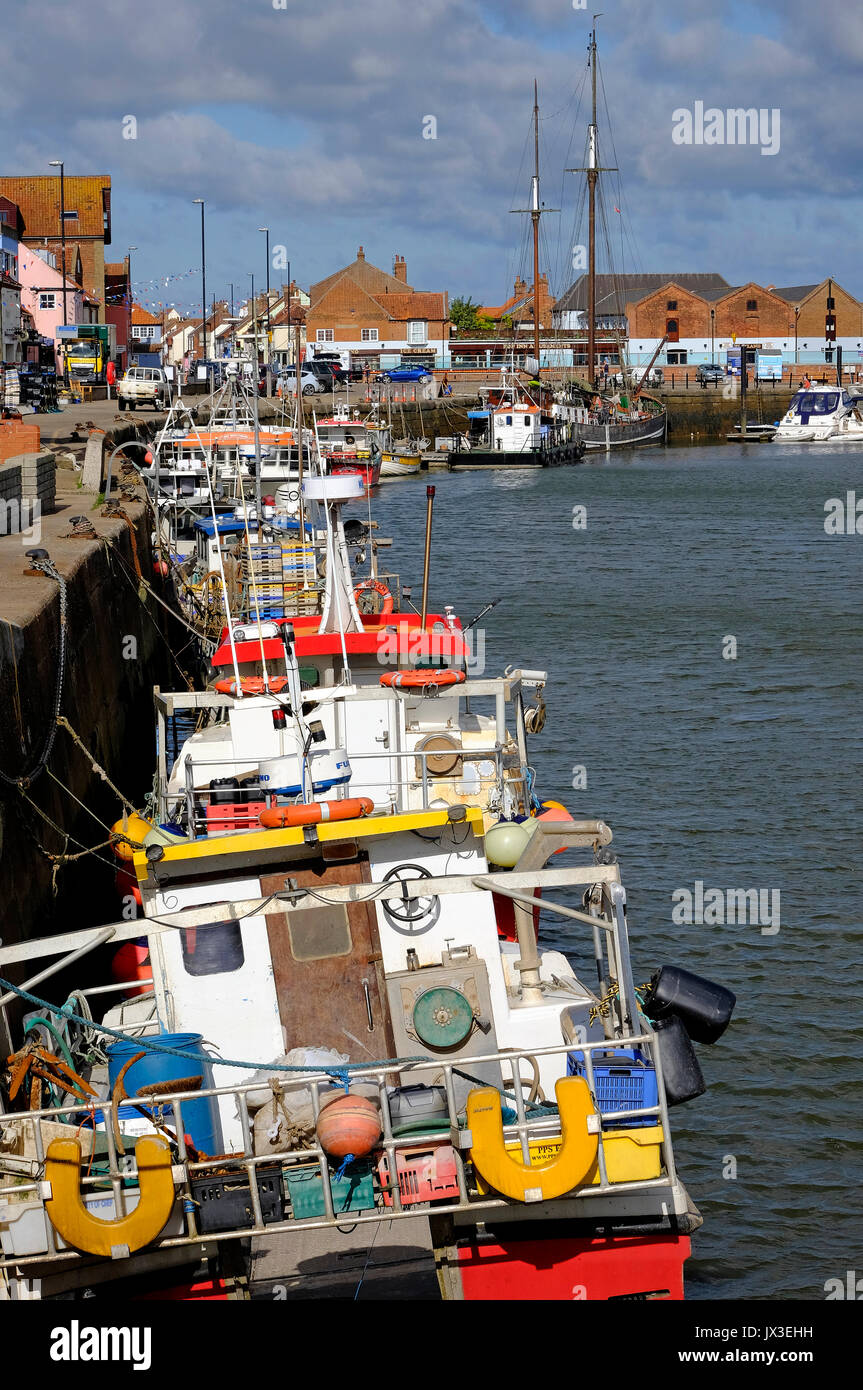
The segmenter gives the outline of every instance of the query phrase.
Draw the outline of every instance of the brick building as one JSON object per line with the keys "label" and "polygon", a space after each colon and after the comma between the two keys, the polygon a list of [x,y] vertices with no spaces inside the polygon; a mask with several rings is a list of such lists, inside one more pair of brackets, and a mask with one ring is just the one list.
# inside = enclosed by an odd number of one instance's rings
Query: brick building
{"label": "brick building", "polygon": [[[483,306],[476,312],[480,315],[499,325],[505,319],[511,320],[513,328],[517,330],[533,329],[534,316],[534,285],[528,285],[520,275],[515,281],[513,295],[500,306]],[[540,328],[544,330],[551,328],[555,300],[549,289],[547,275],[542,272],[538,280],[539,320]]]}
{"label": "brick building", "polygon": [[832,298],[834,302],[832,311],[835,317],[837,339],[859,338],[863,332],[863,304],[839,285],[837,281],[825,279],[821,283],[784,288],[767,287],[787,304],[789,323],[793,332],[796,322],[796,332],[800,339],[820,339],[824,337],[828,298]]}
{"label": "brick building", "polygon": [[[100,321],[105,322],[105,248],[111,242],[111,178],[107,175],[77,176],[66,175],[64,179],[64,212],[66,276],[100,304]],[[61,221],[60,177],[55,175],[19,177],[0,177],[0,194],[18,204],[24,223],[23,245],[53,253],[58,268],[62,270],[63,260]]]}
{"label": "brick building", "polygon": [[116,330],[117,358],[118,370],[125,370],[129,363],[131,292],[129,255],[120,263],[105,262],[105,321],[114,324]]}
{"label": "brick building", "polygon": [[384,367],[394,365],[403,358],[430,365],[444,360],[450,333],[448,296],[446,292],[417,291],[407,281],[407,267],[403,256],[395,256],[392,275],[366,261],[364,250],[361,245],[354,262],[311,286],[307,325],[307,335],[310,351],[336,351]]}

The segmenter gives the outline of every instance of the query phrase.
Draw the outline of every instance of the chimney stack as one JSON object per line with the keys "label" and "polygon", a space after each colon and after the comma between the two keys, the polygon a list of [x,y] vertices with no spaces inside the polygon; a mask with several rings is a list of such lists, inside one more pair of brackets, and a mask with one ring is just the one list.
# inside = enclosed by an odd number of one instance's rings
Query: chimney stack
{"label": "chimney stack", "polygon": [[358,249],[357,256],[357,260],[361,261],[365,259],[365,255],[363,246],[361,244]]}
{"label": "chimney stack", "polygon": [[397,254],[395,257],[393,267],[393,277],[406,284],[406,262],[404,257]]}

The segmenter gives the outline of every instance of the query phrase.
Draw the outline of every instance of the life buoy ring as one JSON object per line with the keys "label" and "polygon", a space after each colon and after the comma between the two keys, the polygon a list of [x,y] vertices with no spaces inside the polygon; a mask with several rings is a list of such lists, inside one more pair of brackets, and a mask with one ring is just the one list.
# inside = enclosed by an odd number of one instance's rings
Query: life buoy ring
{"label": "life buoy ring", "polygon": [[156,1239],[166,1224],[174,1206],[175,1197],[170,1148],[165,1138],[146,1134],[135,1143],[135,1157],[140,1192],[138,1204],[128,1215],[110,1219],[99,1219],[83,1205],[80,1188],[81,1142],[76,1138],[56,1139],[48,1146],[45,1162],[45,1177],[50,1185],[52,1196],[45,1202],[45,1210],[53,1227],[65,1241],[79,1251],[108,1258],[122,1246],[132,1253]]}
{"label": "life buoy ring", "polygon": [[348,444],[355,444],[355,436],[351,434],[345,434],[344,442]]}
{"label": "life buoy ring", "polygon": [[[287,687],[289,679],[285,676],[275,676],[266,681],[261,677],[243,677],[239,683],[239,688],[243,695],[255,695],[267,693],[279,693]],[[214,687],[217,692],[229,695],[236,696],[238,692],[236,679],[225,678],[216,681]]]}
{"label": "life buoy ring", "polygon": [[259,822],[265,828],[282,828],[309,825],[331,820],[338,821],[360,818],[371,814],[374,808],[374,802],[369,798],[364,797],[345,800],[271,807],[260,813]]}
{"label": "life buoy ring", "polygon": [[443,670],[425,669],[418,669],[411,671],[385,673],[380,678],[380,684],[389,688],[425,689],[431,686],[442,687],[450,687],[464,682],[466,678],[464,671],[448,668]]}
{"label": "life buoy ring", "polygon": [[555,1090],[561,1123],[562,1139],[559,1151],[552,1159],[528,1165],[506,1149],[503,1132],[500,1093],[491,1087],[470,1091],[467,1100],[467,1124],[473,1139],[469,1154],[475,1169],[490,1186],[515,1201],[534,1202],[553,1200],[582,1185],[596,1163],[600,1123],[587,1083],[583,1078],[565,1077],[555,1082]]}
{"label": "life buoy ring", "polygon": [[380,612],[381,616],[391,614],[394,610],[394,597],[384,583],[369,578],[364,580],[354,588],[354,598],[358,601],[363,592],[372,591],[380,595],[384,599]]}

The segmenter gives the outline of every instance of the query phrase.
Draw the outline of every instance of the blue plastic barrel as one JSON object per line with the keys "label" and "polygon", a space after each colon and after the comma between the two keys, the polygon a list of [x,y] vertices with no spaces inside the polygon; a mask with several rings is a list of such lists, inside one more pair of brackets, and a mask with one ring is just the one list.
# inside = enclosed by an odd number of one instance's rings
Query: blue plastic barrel
{"label": "blue plastic barrel", "polygon": [[[150,1042],[183,1050],[187,1055],[181,1056],[151,1051],[128,1069],[124,1078],[124,1087],[130,1097],[150,1086],[202,1075],[202,1089],[213,1088],[212,1061],[204,1049],[202,1035],[160,1033],[112,1044],[107,1047],[109,1086],[112,1092],[117,1078],[124,1065]],[[212,1155],[224,1152],[218,1103],[216,1096],[182,1102],[183,1128],[199,1151]],[[118,1111],[121,1118],[136,1118],[139,1112],[122,1105]]]}

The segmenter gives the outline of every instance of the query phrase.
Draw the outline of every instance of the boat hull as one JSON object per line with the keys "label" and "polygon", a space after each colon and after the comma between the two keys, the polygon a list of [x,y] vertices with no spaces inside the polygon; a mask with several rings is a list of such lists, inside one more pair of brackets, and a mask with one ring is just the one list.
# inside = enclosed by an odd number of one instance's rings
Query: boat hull
{"label": "boat hull", "polygon": [[664,443],[667,430],[667,413],[663,411],[655,416],[621,423],[579,424],[575,427],[579,439],[588,451],[610,451],[613,449],[635,447]]}
{"label": "boat hull", "polygon": [[584,449],[580,442],[574,441],[561,445],[557,445],[544,449],[525,450],[520,452],[501,450],[496,451],[475,449],[450,454],[448,466],[451,471],[460,471],[477,468],[496,469],[504,468],[521,469],[534,469],[578,464],[582,460]]}
{"label": "boat hull", "polygon": [[574,1238],[540,1238],[484,1243],[471,1242],[458,1249],[458,1272],[465,1301],[584,1300],[683,1301],[683,1266],[691,1251],[689,1236],[671,1235],[621,1235]]}

